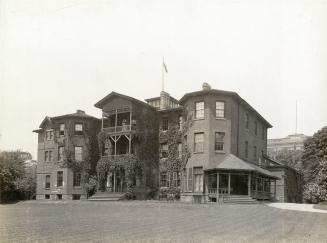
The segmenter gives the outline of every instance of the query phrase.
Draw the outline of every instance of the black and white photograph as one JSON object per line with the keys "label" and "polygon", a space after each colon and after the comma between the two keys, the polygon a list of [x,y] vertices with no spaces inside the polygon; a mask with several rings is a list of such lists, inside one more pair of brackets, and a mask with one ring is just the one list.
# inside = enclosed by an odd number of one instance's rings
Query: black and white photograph
{"label": "black and white photograph", "polygon": [[0,0],[0,242],[117,242],[140,243],[183,242],[327,242],[327,0],[165,0]]}

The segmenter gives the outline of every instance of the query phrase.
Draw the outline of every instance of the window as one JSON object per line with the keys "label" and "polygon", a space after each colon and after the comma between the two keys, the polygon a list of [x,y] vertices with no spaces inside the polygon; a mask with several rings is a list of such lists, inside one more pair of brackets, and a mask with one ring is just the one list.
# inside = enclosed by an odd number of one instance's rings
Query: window
{"label": "window", "polygon": [[53,130],[49,130],[47,131],[46,132],[46,140],[49,140],[47,141],[52,140],[53,140],[54,134]]}
{"label": "window", "polygon": [[254,132],[256,136],[257,134],[257,132],[258,124],[256,120],[254,123]]}
{"label": "window", "polygon": [[74,172],[73,177],[73,186],[76,187],[80,187],[81,185],[81,173],[77,172]]}
{"label": "window", "polygon": [[257,148],[255,145],[253,148],[253,157],[256,162],[257,159]]}
{"label": "window", "polygon": [[63,171],[58,171],[57,174],[57,187],[62,187],[63,185]]}
{"label": "window", "polygon": [[198,119],[203,119],[204,117],[204,102],[202,101],[200,102],[196,102],[195,105],[195,118]]}
{"label": "window", "polygon": [[50,189],[50,175],[46,175],[45,180],[45,189]]}
{"label": "window", "polygon": [[182,116],[179,116],[179,130],[181,131],[183,128],[183,120]]}
{"label": "window", "polygon": [[178,185],[178,173],[177,172],[173,172],[173,185],[172,183],[173,187],[177,187]]}
{"label": "window", "polygon": [[245,124],[246,128],[249,128],[249,115],[247,112],[245,115]]}
{"label": "window", "polygon": [[265,139],[265,128],[266,127],[262,126],[262,132],[261,136],[262,134],[262,139]]}
{"label": "window", "polygon": [[50,195],[49,194],[45,194],[45,199],[50,199]]}
{"label": "window", "polygon": [[178,143],[178,158],[180,158],[181,160],[182,156],[182,143]]}
{"label": "window", "polygon": [[52,151],[45,151],[45,162],[49,162],[52,161]]}
{"label": "window", "polygon": [[248,158],[248,141],[245,141],[245,157]]}
{"label": "window", "polygon": [[225,116],[225,102],[221,101],[216,101],[216,118],[224,118]]}
{"label": "window", "polygon": [[179,172],[177,172],[177,187],[180,187],[181,185],[181,173]]}
{"label": "window", "polygon": [[162,129],[163,131],[167,131],[168,129],[168,118],[162,118]]}
{"label": "window", "polygon": [[65,134],[65,124],[63,123],[61,123],[59,129],[59,134],[60,136],[64,136]]}
{"label": "window", "polygon": [[204,135],[204,133],[195,133],[194,136],[194,152],[203,152]]}
{"label": "window", "polygon": [[223,132],[216,132],[215,135],[215,150],[218,151],[224,151],[224,139],[225,133]]}
{"label": "window", "polygon": [[49,151],[45,151],[45,159],[44,157],[45,162],[48,162],[49,160]]}
{"label": "window", "polygon": [[162,187],[166,187],[167,185],[167,172],[162,172],[160,175],[160,186]]}
{"label": "window", "polygon": [[63,161],[64,151],[64,147],[63,146],[59,146],[58,149],[58,161]]}
{"label": "window", "polygon": [[76,146],[75,147],[75,161],[82,161],[82,147]]}
{"label": "window", "polygon": [[161,157],[163,158],[167,158],[168,156],[168,144],[166,143],[162,144],[161,145]]}
{"label": "window", "polygon": [[203,190],[203,171],[202,167],[194,167],[194,172],[193,170],[194,176],[194,191],[197,192],[202,192]]}
{"label": "window", "polygon": [[192,192],[193,190],[193,172],[192,168],[188,168],[187,179],[187,191]]}
{"label": "window", "polygon": [[75,135],[83,135],[83,124],[79,123],[76,123],[75,126]]}
{"label": "window", "polygon": [[62,200],[62,194],[57,194],[57,200]]}

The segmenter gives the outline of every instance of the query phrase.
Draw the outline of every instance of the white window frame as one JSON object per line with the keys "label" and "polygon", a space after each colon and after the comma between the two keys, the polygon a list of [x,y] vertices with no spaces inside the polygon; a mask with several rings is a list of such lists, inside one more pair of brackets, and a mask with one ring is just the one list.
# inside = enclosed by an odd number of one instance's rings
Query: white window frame
{"label": "white window frame", "polygon": [[220,100],[216,101],[216,118],[221,119],[225,118],[225,101],[218,101]]}
{"label": "white window frame", "polygon": [[204,119],[204,101],[199,101],[195,102],[195,115],[194,113],[195,119]]}
{"label": "white window frame", "polygon": [[[81,146],[75,146],[74,149],[74,157],[75,161],[82,161],[83,159],[83,147]],[[81,149],[80,150],[80,151],[77,150]]]}

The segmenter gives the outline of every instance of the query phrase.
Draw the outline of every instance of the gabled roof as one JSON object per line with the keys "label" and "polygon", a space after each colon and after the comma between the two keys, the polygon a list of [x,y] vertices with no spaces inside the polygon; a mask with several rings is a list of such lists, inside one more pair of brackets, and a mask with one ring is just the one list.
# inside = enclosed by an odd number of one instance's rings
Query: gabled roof
{"label": "gabled roof", "polygon": [[33,132],[37,133],[41,132],[46,125],[46,124],[50,123],[54,120],[66,118],[77,118],[92,119],[100,121],[98,120],[101,120],[97,118],[89,115],[84,112],[84,111],[79,110],[78,109],[76,113],[67,114],[59,116],[52,117],[46,116],[43,120],[39,126],[39,129],[33,130]]}
{"label": "gabled roof", "polygon": [[250,171],[254,171],[256,172],[272,178],[279,179],[281,179],[272,174],[271,172],[256,165],[245,161],[232,154],[228,154],[221,163],[220,163],[213,169],[228,170],[239,170]]}
{"label": "gabled roof", "polygon": [[187,93],[179,100],[179,103],[182,105],[188,98],[202,95],[215,94],[225,95],[230,96],[235,98],[248,109],[250,110],[270,128],[273,126],[264,118],[249,104],[243,99],[235,92],[221,90],[211,89],[209,90],[203,90]]}
{"label": "gabled roof", "polygon": [[118,98],[126,99],[132,102],[135,102],[142,105],[147,107],[148,108],[155,109],[155,108],[144,102],[129,96],[124,95],[113,91],[95,104],[95,107],[100,108],[100,109],[111,99],[115,97],[120,97]]}

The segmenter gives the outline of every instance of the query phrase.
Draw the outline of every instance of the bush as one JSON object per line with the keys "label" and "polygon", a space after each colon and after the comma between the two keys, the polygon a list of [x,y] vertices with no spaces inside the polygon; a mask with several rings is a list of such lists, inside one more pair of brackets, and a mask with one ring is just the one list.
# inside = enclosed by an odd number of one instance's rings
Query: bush
{"label": "bush", "polygon": [[167,198],[167,194],[171,194],[175,195],[175,199],[179,199],[180,198],[180,194],[181,192],[180,188],[175,188],[163,187],[161,188],[160,189],[159,194],[159,198]]}
{"label": "bush", "polygon": [[321,187],[316,183],[309,183],[305,185],[304,188],[303,196],[306,201],[310,203],[317,203],[321,201],[323,201],[327,199],[327,192],[325,188]]}

